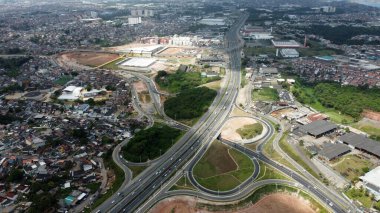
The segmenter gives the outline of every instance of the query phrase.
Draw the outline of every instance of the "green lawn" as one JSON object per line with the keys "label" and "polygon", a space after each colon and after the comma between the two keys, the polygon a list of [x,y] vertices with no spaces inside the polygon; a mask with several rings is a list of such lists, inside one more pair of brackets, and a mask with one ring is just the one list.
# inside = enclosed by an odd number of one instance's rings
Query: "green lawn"
{"label": "green lawn", "polygon": [[366,173],[367,168],[371,170],[374,166],[370,161],[357,155],[347,155],[331,162],[333,164],[333,168],[337,171],[343,176],[350,180],[350,181],[354,182],[358,181],[358,178]]}
{"label": "green lawn", "polygon": [[345,192],[345,193],[348,197],[361,203],[364,207],[369,208],[373,207],[374,208],[378,210],[380,210],[380,202],[374,202],[364,188],[356,189],[358,188],[352,188]]}
{"label": "green lawn", "polygon": [[261,89],[254,89],[252,93],[252,99],[255,101],[278,101],[279,99],[278,93],[276,89],[270,88],[265,88]]}
{"label": "green lawn", "polygon": [[116,70],[122,69],[116,64],[118,63],[124,60],[125,60],[125,58],[121,58],[117,60],[116,60],[101,67],[101,69]]}
{"label": "green lawn", "polygon": [[195,190],[195,188],[191,183],[187,177],[181,177],[176,183],[176,184],[171,187],[169,191],[178,190]]}
{"label": "green lawn", "polygon": [[211,146],[193,169],[193,173],[198,183],[207,188],[217,191],[225,191],[230,190],[236,187],[244,181],[251,176],[254,170],[254,166],[250,158],[238,151],[230,148],[223,144],[219,142],[215,141]]}
{"label": "green lawn", "polygon": [[65,75],[61,77],[54,82],[54,83],[62,86],[66,84],[68,82],[74,78],[71,76]]}
{"label": "green lawn", "polygon": [[368,134],[374,139],[380,141],[380,126],[374,124],[370,122],[366,121],[364,119],[360,121],[351,125],[351,126],[360,130],[367,133]]}
{"label": "green lawn", "polygon": [[286,132],[280,140],[279,143],[281,149],[286,153],[295,161],[300,165],[307,171],[312,175],[318,179],[320,179],[320,176],[305,162],[302,159],[298,154],[291,146],[287,141],[287,139],[289,132]]}
{"label": "green lawn", "polygon": [[251,139],[258,135],[260,135],[262,132],[263,128],[262,124],[258,123],[254,123],[256,124],[251,124],[243,126],[243,127],[236,130],[237,133],[244,139]]}
{"label": "green lawn", "polygon": [[244,49],[244,52],[246,56],[255,56],[264,54],[267,55],[271,56],[275,56],[276,52],[276,48],[272,47],[249,47]]}
{"label": "green lawn", "polygon": [[257,180],[274,179],[284,179],[288,180],[290,178],[288,178],[276,170],[269,166],[267,164],[260,161],[260,172],[258,176]]}
{"label": "green lawn", "polygon": [[137,176],[147,168],[147,166],[128,166],[128,167],[132,172],[132,178],[135,178]]}
{"label": "green lawn", "polygon": [[299,52],[301,57],[305,57],[320,56],[329,56],[339,54],[343,53],[342,52],[342,51],[329,48],[327,48],[319,43],[314,41],[310,41],[309,39],[308,44],[309,48],[302,48],[298,49]]}

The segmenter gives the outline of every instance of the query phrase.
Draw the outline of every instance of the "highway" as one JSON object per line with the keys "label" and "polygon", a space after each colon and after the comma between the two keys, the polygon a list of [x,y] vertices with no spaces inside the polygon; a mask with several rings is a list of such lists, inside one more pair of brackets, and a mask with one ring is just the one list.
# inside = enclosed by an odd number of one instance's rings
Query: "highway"
{"label": "highway", "polygon": [[[124,184],[118,192],[95,210],[93,212],[144,212],[157,200],[169,195],[183,194],[189,194],[211,200],[222,201],[231,201],[241,199],[249,194],[258,185],[264,183],[261,181],[252,183],[257,177],[259,170],[258,160],[265,162],[274,168],[292,178],[297,183],[291,182],[287,183],[307,191],[328,208],[335,212],[341,213],[351,211],[352,209],[349,203],[338,194],[331,193],[323,184],[311,178],[306,173],[306,177],[268,158],[262,153],[263,143],[258,146],[258,151],[253,151],[233,142],[222,140],[222,142],[244,153],[250,157],[254,163],[256,170],[248,180],[238,187],[227,192],[217,192],[203,188],[198,184],[192,176],[191,170],[198,160],[205,152],[217,135],[230,113],[235,103],[239,88],[241,79],[240,66],[240,50],[242,42],[238,34],[240,28],[245,22],[247,15],[245,14],[230,28],[225,37],[226,49],[229,54],[229,68],[226,75],[227,85],[219,90],[218,94],[209,109],[189,131],[166,153],[156,161],[156,162],[128,184]],[[200,192],[190,192],[186,191],[172,192],[162,194],[172,182],[181,177],[184,171],[188,171],[189,177],[193,184],[199,188]],[[275,131],[272,125],[267,121],[268,117],[262,118],[256,117],[269,129],[264,141],[267,141]],[[156,91],[156,98],[159,98],[159,93],[152,82],[149,80],[145,79],[150,91]],[[283,129],[282,127],[280,132],[277,136],[274,142],[276,148],[278,141],[281,137]],[[282,180],[266,180],[265,183],[277,183],[281,184]],[[158,100],[155,100],[157,110],[163,112]],[[143,79],[148,77],[139,77]],[[157,196],[151,196],[155,194],[156,192]],[[165,118],[164,112],[162,115]]]}
{"label": "highway", "polygon": [[[100,206],[93,211],[95,212],[130,212],[134,211],[146,200],[166,181],[174,174],[177,169],[190,159],[200,147],[205,147],[209,142],[213,140],[214,133],[219,129],[222,122],[229,114],[235,101],[240,84],[240,48],[230,48],[230,65],[232,69],[226,77],[229,83],[225,88],[221,89],[210,108],[188,132],[166,153],[160,158],[158,162],[150,167],[135,179],[135,181],[118,191],[116,195],[106,201]],[[226,36],[229,41],[226,47],[237,47],[241,45],[241,41],[238,39],[238,31],[245,21],[248,15],[243,15],[237,22]]]}

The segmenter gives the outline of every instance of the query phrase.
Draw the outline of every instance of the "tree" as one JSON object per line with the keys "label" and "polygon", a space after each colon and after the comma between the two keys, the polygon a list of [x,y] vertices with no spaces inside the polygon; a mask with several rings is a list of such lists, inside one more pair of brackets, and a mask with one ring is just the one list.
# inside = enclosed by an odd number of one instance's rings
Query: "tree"
{"label": "tree", "polygon": [[8,177],[7,180],[9,182],[19,182],[23,179],[24,173],[23,171],[15,168],[13,168],[10,172]]}
{"label": "tree", "polygon": [[89,91],[91,91],[93,87],[91,86],[93,85],[89,84],[86,86],[86,90]]}
{"label": "tree", "polygon": [[302,140],[300,140],[299,143],[300,146],[304,146],[304,141]]}

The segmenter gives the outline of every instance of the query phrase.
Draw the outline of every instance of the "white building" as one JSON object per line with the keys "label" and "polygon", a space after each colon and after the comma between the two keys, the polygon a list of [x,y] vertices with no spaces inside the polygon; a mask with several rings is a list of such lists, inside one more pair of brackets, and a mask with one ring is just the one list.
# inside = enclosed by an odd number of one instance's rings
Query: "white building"
{"label": "white building", "polygon": [[293,49],[289,49],[285,48],[287,49],[281,49],[280,51],[281,55],[285,58],[298,58],[299,56],[299,52],[297,50]]}
{"label": "white building", "polygon": [[174,35],[174,36],[170,38],[169,43],[170,45],[181,46],[193,46],[193,42],[191,37],[187,36],[182,36]]}
{"label": "white building", "polygon": [[223,19],[217,19],[205,18],[207,19],[203,19],[198,22],[201,24],[213,26],[221,26],[226,25],[225,20]]}
{"label": "white building", "polygon": [[129,17],[128,20],[128,24],[131,25],[141,24],[142,22],[142,21],[141,17]]}
{"label": "white building", "polygon": [[375,196],[375,200],[378,201],[380,200],[380,166],[379,166],[374,169],[370,171],[363,176],[360,177],[360,178],[363,182],[364,187],[371,193]]}
{"label": "white building", "polygon": [[83,87],[69,86],[62,91],[61,97],[60,95],[58,98],[60,100],[68,100],[70,101],[79,99],[81,95],[84,88]]}

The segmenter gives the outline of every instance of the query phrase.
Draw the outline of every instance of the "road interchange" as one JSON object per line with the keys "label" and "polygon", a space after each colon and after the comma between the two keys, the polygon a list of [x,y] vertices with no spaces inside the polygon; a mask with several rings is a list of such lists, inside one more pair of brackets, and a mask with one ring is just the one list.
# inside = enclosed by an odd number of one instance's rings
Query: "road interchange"
{"label": "road interchange", "polygon": [[[169,185],[169,183],[181,177],[181,167],[190,171],[195,164],[193,160],[189,160],[203,155],[211,143],[217,136],[220,129],[229,115],[234,105],[240,85],[241,78],[240,69],[240,48],[242,43],[238,34],[240,28],[247,18],[247,15],[243,15],[226,35],[226,47],[230,59],[229,63],[230,71],[226,76],[228,79],[228,85],[224,88],[220,89],[217,96],[206,114],[186,133],[182,139],[177,143],[153,165],[147,169],[140,175],[131,182],[123,185],[116,195],[106,201],[98,208],[93,212],[121,212],[146,211],[150,205],[155,204],[151,200],[155,198],[155,191],[163,192]],[[248,149],[241,145],[229,141],[223,140],[222,142],[246,154],[255,162],[260,160],[275,168],[279,171],[291,177],[296,183],[292,181],[284,182],[284,180],[270,180],[264,181],[265,183],[286,184],[298,187],[309,192],[327,207],[335,212],[346,212],[350,210],[341,206],[347,204],[347,200],[342,199],[339,195],[335,195],[333,199],[330,199],[332,193],[327,193],[318,187],[314,186],[314,180],[312,181],[284,166],[279,164],[262,154],[263,143],[259,145],[257,152]],[[211,200],[235,200],[247,196],[254,188],[263,183],[262,181],[252,183],[258,174],[257,168],[253,175],[240,186],[226,193],[218,193],[216,197],[214,192],[200,188],[200,192],[190,192],[186,191],[160,193],[156,193],[157,201],[168,196],[179,195],[180,193],[207,198]],[[273,127],[266,119],[256,118],[269,127],[268,135],[264,138],[268,139],[275,133]],[[157,90],[152,82],[147,80],[151,92]],[[143,204],[147,199],[149,204]],[[161,106],[158,107],[162,110]]]}

